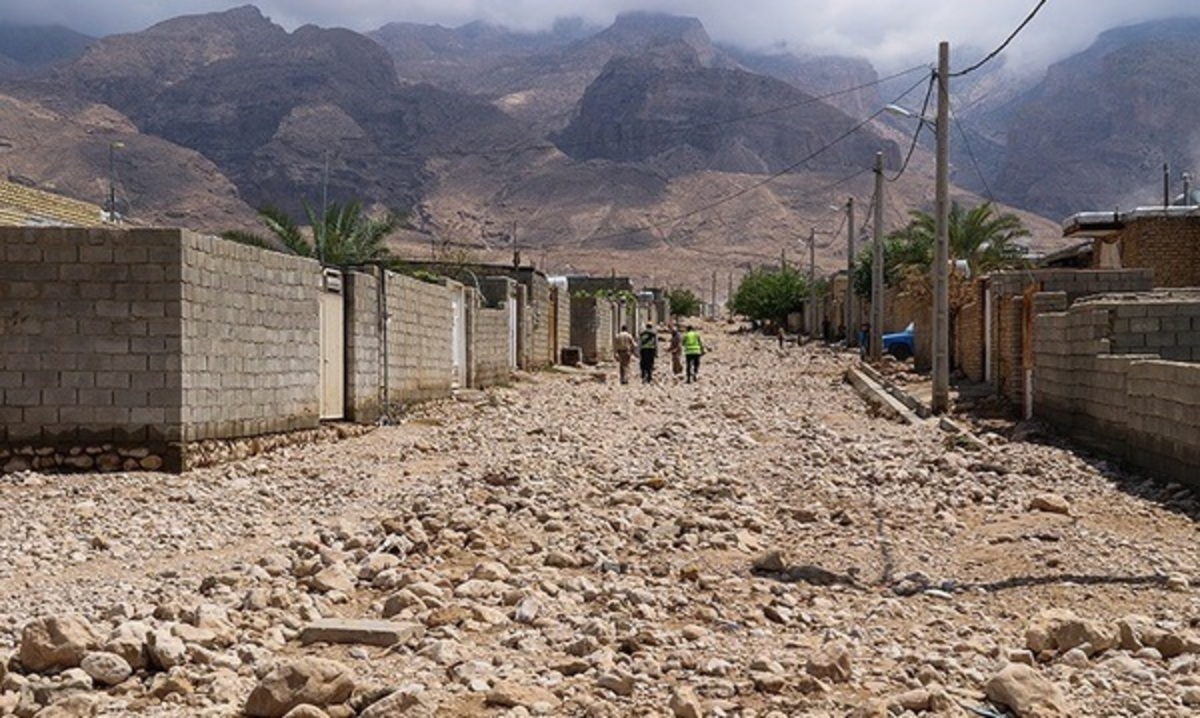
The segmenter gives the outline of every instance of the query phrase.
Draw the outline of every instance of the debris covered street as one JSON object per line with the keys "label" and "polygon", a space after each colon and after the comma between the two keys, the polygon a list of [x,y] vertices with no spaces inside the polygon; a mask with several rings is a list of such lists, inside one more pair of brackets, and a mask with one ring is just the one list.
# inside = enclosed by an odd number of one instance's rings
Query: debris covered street
{"label": "debris covered street", "polygon": [[857,356],[812,345],[779,350],[774,339],[703,325],[710,346],[696,385],[668,379],[660,362],[657,384],[620,386],[614,366],[527,374],[511,386],[416,407],[397,425],[338,442],[288,449],[186,474],[8,475],[0,478],[0,715],[36,716],[680,716],[973,716],[1003,705],[1015,716],[1186,716],[1200,710],[1200,647],[1195,498],[1184,488],[1129,477],[1104,461],[1072,453],[1032,430],[1024,442],[981,431],[981,450],[929,424],[907,426],[876,417],[842,378]]}

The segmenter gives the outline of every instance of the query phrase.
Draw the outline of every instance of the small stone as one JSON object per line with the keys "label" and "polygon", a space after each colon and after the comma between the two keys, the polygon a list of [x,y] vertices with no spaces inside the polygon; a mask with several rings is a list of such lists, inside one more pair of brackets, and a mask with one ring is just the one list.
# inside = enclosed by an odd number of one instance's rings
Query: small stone
{"label": "small stone", "polygon": [[185,642],[166,629],[160,629],[150,633],[147,637],[146,649],[152,665],[163,671],[182,665],[187,661],[187,652]]}
{"label": "small stone", "polygon": [[532,710],[536,706],[547,706],[552,710],[557,709],[561,703],[560,699],[548,690],[537,686],[524,685],[508,681],[498,681],[486,695],[485,701],[487,705],[509,708],[523,707]]}
{"label": "small stone", "polygon": [[390,718],[401,715],[422,703],[418,692],[402,689],[390,694],[369,706],[359,714],[359,718]]}
{"label": "small stone", "polygon": [[689,687],[678,687],[673,690],[668,706],[675,718],[703,718],[704,714],[703,707],[698,697],[693,689]]}
{"label": "small stone", "polygon": [[90,652],[83,657],[80,666],[96,683],[105,686],[115,686],[127,680],[133,673],[132,667],[120,656],[112,653],[100,652]]}
{"label": "small stone", "polygon": [[310,579],[312,587],[323,594],[336,591],[346,595],[352,595],[355,590],[355,584],[353,576],[343,564],[335,564],[320,571]]}
{"label": "small stone", "polygon": [[838,643],[832,643],[824,646],[809,657],[806,666],[806,671],[809,675],[819,679],[823,679],[838,683],[848,682],[852,674],[852,666],[850,652],[845,645]]}
{"label": "small stone", "polygon": [[294,708],[286,713],[283,718],[330,718],[328,713],[321,709],[311,705],[303,704]]}
{"label": "small stone", "polygon": [[1173,574],[1168,576],[1166,586],[1168,590],[1176,592],[1187,592],[1191,586],[1189,580],[1186,575],[1178,574]]}
{"label": "small stone", "polygon": [[1043,493],[1034,497],[1030,503],[1029,507],[1031,511],[1039,511],[1064,515],[1070,515],[1070,504],[1065,497],[1052,493]]}
{"label": "small stone", "polygon": [[753,569],[765,572],[778,573],[786,571],[787,564],[781,551],[776,550],[772,550],[758,556],[753,562]]}
{"label": "small stone", "polygon": [[604,673],[599,676],[596,683],[598,687],[608,690],[617,695],[625,697],[633,695],[636,685],[636,681],[634,677],[625,673]]}

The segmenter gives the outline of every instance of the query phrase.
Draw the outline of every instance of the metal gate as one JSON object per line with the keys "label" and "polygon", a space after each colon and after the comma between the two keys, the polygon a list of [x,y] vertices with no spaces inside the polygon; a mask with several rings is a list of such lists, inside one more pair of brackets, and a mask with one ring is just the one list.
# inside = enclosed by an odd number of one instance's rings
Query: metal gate
{"label": "metal gate", "polygon": [[319,415],[322,420],[344,419],[345,409],[344,331],[344,298],[341,272],[333,269],[324,269],[320,294],[319,311],[320,335],[319,339],[320,363],[320,384]]}

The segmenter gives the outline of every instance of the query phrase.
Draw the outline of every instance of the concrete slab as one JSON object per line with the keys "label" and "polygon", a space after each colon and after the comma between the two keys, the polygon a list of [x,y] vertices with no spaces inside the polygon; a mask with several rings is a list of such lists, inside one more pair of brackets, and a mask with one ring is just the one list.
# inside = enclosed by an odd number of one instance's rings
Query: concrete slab
{"label": "concrete slab", "polygon": [[424,636],[424,626],[417,623],[398,622],[364,619],[333,619],[320,619],[309,624],[301,630],[300,639],[303,644],[319,643],[369,645],[387,647]]}

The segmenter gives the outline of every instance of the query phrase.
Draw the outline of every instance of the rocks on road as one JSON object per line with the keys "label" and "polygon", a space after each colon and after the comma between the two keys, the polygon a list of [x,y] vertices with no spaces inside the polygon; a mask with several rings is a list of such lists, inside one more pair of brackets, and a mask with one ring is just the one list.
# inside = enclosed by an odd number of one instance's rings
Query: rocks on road
{"label": "rocks on road", "polygon": [[979,431],[979,445],[950,440],[934,425],[902,426],[874,417],[840,378],[855,357],[812,345],[780,352],[771,340],[707,326],[713,345],[700,384],[619,385],[568,371],[528,375],[513,386],[413,408],[402,424],[336,444],[299,447],[188,474],[13,475],[0,478],[0,715],[391,716],[553,715],[778,716],[966,715],[989,704],[1020,715],[1184,716],[1200,706],[1200,636],[1195,632],[1196,500],[1188,489],[1124,475],[1112,466],[1047,444],[1007,440],[1002,429]]}

